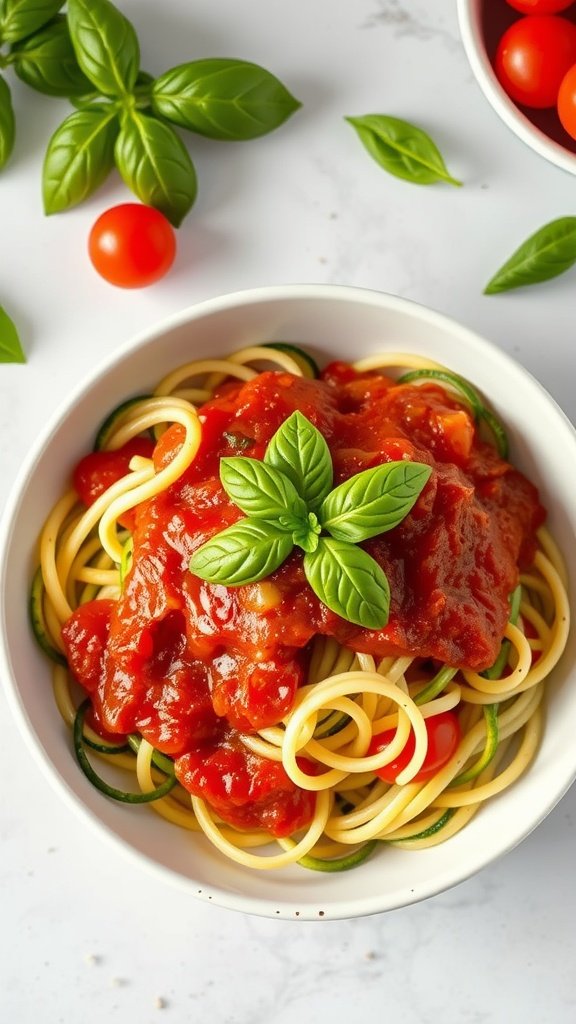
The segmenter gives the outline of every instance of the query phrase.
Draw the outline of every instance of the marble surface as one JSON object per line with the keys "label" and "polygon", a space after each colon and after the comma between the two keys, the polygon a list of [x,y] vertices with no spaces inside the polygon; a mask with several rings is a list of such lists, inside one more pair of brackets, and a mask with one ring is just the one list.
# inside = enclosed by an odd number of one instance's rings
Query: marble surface
{"label": "marble surface", "polygon": [[[27,366],[0,366],[0,500],[3,504],[21,461],[43,423],[76,382],[127,337],[184,306],[220,293],[272,283],[327,282],[368,286],[428,304],[489,337],[533,372],[575,422],[574,272],[547,284],[493,298],[481,295],[486,280],[525,237],[548,220],[575,212],[576,181],[529,150],[498,120],[473,80],[459,40],[455,4],[444,0],[195,0],[122,0],[121,7],[139,28],[145,67],[154,73],[190,58],[236,55],[271,68],[303,102],[303,109],[275,134],[251,143],[230,145],[190,138],[200,184],[198,203],[179,234],[179,256],[171,275],[149,290],[123,293],[96,277],[86,257],[86,234],[100,211],[129,197],[117,178],[75,211],[48,219],[41,212],[40,171],[46,141],[69,107],[14,86],[19,138],[13,159],[0,178],[0,301],[18,322],[28,357]],[[510,1024],[569,1024],[576,1019],[576,890],[574,883],[576,792],[573,787],[549,817],[519,848],[458,888],[414,907],[362,920],[317,923],[266,921],[195,902],[138,870],[91,834],[50,789],[12,726],[4,696],[0,694],[1,849],[0,1014],[13,1023],[215,1021],[219,1024],[287,1024],[296,1020],[394,1020],[400,1024]],[[451,170],[465,185],[420,188],[387,176],[365,153],[343,115],[386,112],[418,123],[434,136]]]}

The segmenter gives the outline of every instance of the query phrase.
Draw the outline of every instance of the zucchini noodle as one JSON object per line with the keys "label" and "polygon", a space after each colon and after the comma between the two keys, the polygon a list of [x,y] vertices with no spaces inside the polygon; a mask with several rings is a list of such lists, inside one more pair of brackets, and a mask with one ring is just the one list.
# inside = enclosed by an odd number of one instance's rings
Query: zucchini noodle
{"label": "zucchini noodle", "polygon": [[[264,829],[240,829],[227,824],[205,800],[189,794],[174,778],[173,762],[139,735],[105,741],[84,720],[84,697],[66,667],[61,630],[76,608],[96,598],[118,599],[132,563],[132,537],[122,517],[172,486],[195,460],[202,440],[202,422],[197,410],[225,380],[251,382],[264,366],[296,376],[308,376],[306,366],[289,345],[259,345],[245,348],[226,357],[191,362],[168,373],[150,395],[129,400],[106,420],[98,435],[98,449],[112,452],[144,434],[158,438],[175,423],[182,428],[182,441],[173,459],[158,469],[151,458],[133,456],[128,472],[86,508],[71,489],[65,493],[48,517],[40,539],[40,567],[31,590],[30,611],[34,631],[45,653],[54,660],[53,685],[57,709],[79,744],[78,760],[91,779],[100,777],[93,764],[131,774],[133,787],[126,795],[127,802],[148,802],[149,809],[175,826],[204,835],[223,855],[248,868],[272,870],[298,862],[316,871],[347,870],[387,844],[413,850],[427,849],[450,838],[466,825],[483,804],[509,788],[530,766],[541,738],[546,681],[563,653],[569,629],[566,571],[558,547],[545,527],[538,530],[538,548],[532,567],[520,575],[521,595],[503,636],[502,652],[491,673],[431,664],[410,656],[377,658],[344,646],[331,637],[317,635],[310,644],[306,678],[289,712],[274,725],[239,734],[245,750],[282,768],[295,786],[314,795],[315,808],[309,824],[295,835],[274,839]],[[461,734],[452,756],[430,775],[421,777],[429,745],[427,722],[446,713],[457,713]],[[360,373],[373,371],[450,374],[443,366],[420,356],[394,352],[362,359],[353,366]],[[266,614],[280,599],[274,583],[262,582],[249,591],[254,614]],[[410,737],[412,752],[390,782],[380,773],[404,752]],[[480,406],[479,418],[495,424],[492,433],[497,446],[505,435],[491,413]],[[369,750],[374,737],[390,733],[389,743],[377,752]],[[123,791],[102,780],[103,791],[119,800]]]}

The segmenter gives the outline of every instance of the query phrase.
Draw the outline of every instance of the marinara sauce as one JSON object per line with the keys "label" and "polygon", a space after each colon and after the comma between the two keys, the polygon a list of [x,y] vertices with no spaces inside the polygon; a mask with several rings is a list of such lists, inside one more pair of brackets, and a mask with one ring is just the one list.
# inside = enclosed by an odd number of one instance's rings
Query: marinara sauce
{"label": "marinara sauce", "polygon": [[[203,438],[195,461],[175,484],[134,510],[133,561],[119,601],[98,600],[81,606],[64,626],[63,634],[71,671],[92,698],[95,727],[115,735],[137,732],[175,760],[177,776],[187,790],[206,799],[223,819],[241,828],[262,827],[281,837],[305,825],[313,813],[314,795],[297,789],[280,766],[248,751],[238,736],[277,723],[287,714],[305,677],[311,639],[323,633],[356,650],[378,656],[407,655],[480,671],[494,663],[507,622],[509,594],[517,584],[519,568],[531,564],[535,548],[535,531],[545,518],[535,487],[480,437],[466,407],[436,383],[399,385],[381,374],[358,374],[346,363],[331,363],[316,381],[280,372],[264,372],[247,383],[226,383],[200,411]],[[306,582],[297,548],[281,567],[262,583],[233,588],[203,582],[187,568],[194,549],[243,515],[225,494],[219,479],[219,458],[235,454],[262,458],[269,440],[286,418],[298,408],[325,436],[332,455],[336,484],[365,469],[390,461],[407,460],[429,464],[434,471],[414,507],[398,527],[363,544],[385,570],[392,591],[387,627],[373,632],[345,621],[320,603]],[[169,462],[182,444],[183,429],[176,424],[165,432],[152,453],[158,469]]]}

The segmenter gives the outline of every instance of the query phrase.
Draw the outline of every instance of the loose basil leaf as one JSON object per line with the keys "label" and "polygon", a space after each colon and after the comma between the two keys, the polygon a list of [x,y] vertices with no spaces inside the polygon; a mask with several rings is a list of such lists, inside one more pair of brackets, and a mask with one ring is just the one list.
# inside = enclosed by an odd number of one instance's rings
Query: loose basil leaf
{"label": "loose basil leaf", "polygon": [[64,0],[13,0],[5,0],[0,6],[0,39],[7,43],[17,42],[21,40],[35,32],[53,18],[63,5]]}
{"label": "loose basil leaf", "polygon": [[253,458],[232,456],[220,459],[220,477],[223,487],[230,498],[246,515],[261,520],[274,521],[285,530],[291,531],[307,525],[307,512],[305,504],[288,477],[271,466]]}
{"label": "loose basil leaf", "polygon": [[16,75],[29,86],[42,93],[55,96],[68,96],[87,93],[91,90],[91,84],[78,66],[71,40],[66,18],[59,15],[47,25],[12,48],[11,56]]}
{"label": "loose basil leaf", "polygon": [[26,363],[26,358],[21,345],[17,329],[12,320],[3,308],[0,305],[0,363]]}
{"label": "loose basil leaf", "polygon": [[412,508],[431,474],[431,467],[418,463],[400,461],[386,463],[364,471],[355,475],[333,490],[323,502],[319,514],[321,524],[334,538],[355,544],[392,529],[400,523]]}
{"label": "loose basil leaf", "polygon": [[0,168],[4,166],[10,157],[13,148],[15,137],[15,122],[10,90],[3,77],[0,74]]}
{"label": "loose basil leaf", "polygon": [[79,65],[90,81],[105,95],[124,96],[132,90],[135,84],[139,68],[140,54],[138,40],[133,26],[109,0],[68,0],[68,20],[71,38]]}
{"label": "loose basil leaf", "polygon": [[166,72],[155,81],[152,92],[152,106],[157,114],[180,126],[213,139],[248,140],[270,132],[282,124],[301,105],[275,76],[258,65],[240,60],[222,59],[207,59],[182,64]]}
{"label": "loose basil leaf", "polygon": [[372,157],[386,170],[397,177],[422,185],[443,181],[459,187],[462,183],[449,174],[441,154],[432,139],[421,129],[403,120],[388,115],[367,115],[359,117],[349,117],[345,118],[356,130],[363,144]]}
{"label": "loose basil leaf", "polygon": [[79,203],[93,193],[105,179],[114,165],[114,145],[118,130],[118,123],[115,111],[106,105],[99,108],[79,110],[67,117],[51,138],[45,157],[43,171],[43,194],[45,213],[51,214],[65,210]]}
{"label": "loose basil leaf", "polygon": [[115,155],[116,164],[124,181],[143,203],[159,209],[174,226],[178,227],[196,199],[197,187],[195,170],[187,150],[179,137],[170,126],[137,111],[133,111],[125,121],[116,142]]}
{"label": "loose basil leaf", "polygon": [[269,442],[263,461],[278,470],[291,480],[297,492],[304,500],[309,510],[316,511],[332,487],[333,475],[332,462],[328,446],[323,436],[301,412],[295,411],[280,427]]}
{"label": "loose basil leaf", "polygon": [[562,274],[576,263],[576,216],[565,216],[557,219],[545,225],[528,238],[513,254],[510,258],[495,274],[484,289],[484,294],[494,294],[545,281]]}
{"label": "loose basil leaf", "polygon": [[376,561],[362,549],[353,544],[330,538],[321,537],[316,551],[304,554],[303,565],[307,580],[316,595],[329,609],[348,621],[369,629],[382,629],[388,621],[390,598],[389,584],[383,571]]}
{"label": "loose basil leaf", "polygon": [[255,582],[269,575],[283,563],[293,549],[293,542],[290,535],[269,523],[258,520],[244,519],[222,531],[195,551],[189,563],[190,571],[202,579],[215,583],[221,583],[227,586],[237,586]]}

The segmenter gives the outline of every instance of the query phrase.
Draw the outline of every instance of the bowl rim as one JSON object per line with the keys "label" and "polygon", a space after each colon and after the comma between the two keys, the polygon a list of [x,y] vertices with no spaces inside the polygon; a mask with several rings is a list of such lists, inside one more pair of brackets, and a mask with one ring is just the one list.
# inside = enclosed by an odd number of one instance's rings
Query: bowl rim
{"label": "bowl rim", "polygon": [[576,155],[551,138],[534,124],[530,120],[506,93],[497,78],[484,46],[480,25],[480,11],[483,0],[456,0],[459,28],[465,52],[474,75],[482,91],[495,111],[511,131],[522,141],[542,157],[568,173],[576,174]]}
{"label": "bowl rim", "polygon": [[[570,773],[563,776],[562,782],[542,805],[536,818],[513,830],[504,842],[499,841],[488,857],[479,847],[455,877],[453,869],[440,870],[414,889],[409,877],[405,886],[383,904],[374,895],[342,899],[304,903],[295,911],[295,902],[231,891],[215,884],[200,890],[196,881],[132,845],[80,799],[43,749],[29,715],[12,668],[6,635],[3,604],[0,600],[0,681],[27,747],[47,780],[72,811],[134,863],[143,867],[165,883],[176,885],[195,897],[225,908],[274,919],[333,920],[365,916],[401,908],[442,893],[466,880],[514,848],[538,826],[562,798],[576,777],[576,760]],[[455,331],[475,349],[489,350],[501,364],[520,371],[543,393],[575,443],[576,433],[570,420],[537,379],[494,343],[452,318],[421,303],[377,290],[349,285],[311,284],[290,284],[265,286],[237,291],[203,300],[161,319],[130,338],[96,365],[55,409],[31,447],[19,470],[0,518],[0,596],[4,592],[9,548],[15,520],[27,483],[53,432],[93,387],[127,357],[148,343],[189,322],[245,305],[291,300],[355,301],[417,317],[449,333]]]}

